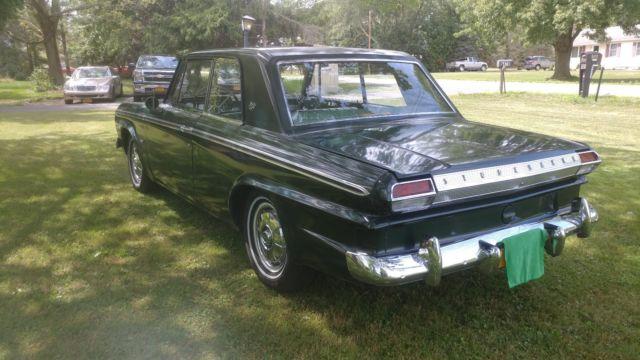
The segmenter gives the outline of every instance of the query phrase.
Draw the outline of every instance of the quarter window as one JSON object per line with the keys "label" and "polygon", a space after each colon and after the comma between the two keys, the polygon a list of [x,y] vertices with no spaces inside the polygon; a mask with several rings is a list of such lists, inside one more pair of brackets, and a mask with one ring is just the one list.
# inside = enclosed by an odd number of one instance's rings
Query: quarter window
{"label": "quarter window", "polygon": [[634,42],[634,46],[633,51],[634,56],[640,56],[640,42]]}
{"label": "quarter window", "polygon": [[242,103],[241,68],[238,60],[231,58],[215,58],[209,104],[207,112],[211,114],[233,119],[238,120],[242,120]]}
{"label": "quarter window", "polygon": [[191,60],[187,62],[186,68],[181,80],[180,91],[178,106],[190,110],[195,110],[202,111],[204,109],[211,71],[211,60]]}

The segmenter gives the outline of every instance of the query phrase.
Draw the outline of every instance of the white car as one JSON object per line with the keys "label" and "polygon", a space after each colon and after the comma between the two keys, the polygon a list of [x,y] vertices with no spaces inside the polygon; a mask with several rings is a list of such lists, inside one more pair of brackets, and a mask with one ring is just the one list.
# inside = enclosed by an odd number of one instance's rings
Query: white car
{"label": "white car", "polygon": [[447,70],[452,71],[486,71],[488,67],[487,63],[479,61],[476,57],[468,57],[461,59],[457,60],[447,63],[446,66]]}
{"label": "white car", "polygon": [[64,100],[65,104],[72,104],[74,100],[82,100],[104,99],[113,100],[123,94],[122,83],[120,77],[112,72],[108,66],[78,67],[64,84]]}

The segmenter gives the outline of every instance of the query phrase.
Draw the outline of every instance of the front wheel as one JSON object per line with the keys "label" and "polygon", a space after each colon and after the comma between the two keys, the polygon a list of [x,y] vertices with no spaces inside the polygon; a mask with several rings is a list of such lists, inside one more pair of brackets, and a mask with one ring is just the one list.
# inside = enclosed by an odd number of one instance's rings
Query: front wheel
{"label": "front wheel", "polygon": [[153,183],[144,167],[137,141],[131,136],[127,149],[127,154],[130,177],[133,188],[142,193],[150,192],[153,188]]}
{"label": "front wheel", "polygon": [[244,218],[243,233],[247,254],[252,266],[258,277],[266,286],[281,292],[287,292],[299,290],[310,280],[311,273],[307,268],[294,264],[290,247],[288,245],[289,235],[283,226],[279,213],[274,204],[268,197],[256,194],[250,198],[247,204]]}
{"label": "front wheel", "polygon": [[539,64],[535,66],[535,70],[537,71],[541,70],[541,66]]}

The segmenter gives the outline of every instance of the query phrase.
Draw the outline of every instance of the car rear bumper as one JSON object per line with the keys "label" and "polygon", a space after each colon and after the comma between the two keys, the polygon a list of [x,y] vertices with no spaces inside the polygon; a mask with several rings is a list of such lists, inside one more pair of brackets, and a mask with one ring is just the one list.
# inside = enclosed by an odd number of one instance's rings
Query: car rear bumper
{"label": "car rear bumper", "polygon": [[136,96],[145,95],[149,95],[153,94],[155,88],[162,88],[166,90],[168,90],[170,84],[168,83],[134,83],[134,95]]}
{"label": "car rear bumper", "polygon": [[564,246],[564,241],[567,236],[575,234],[579,237],[584,238],[590,235],[591,224],[595,223],[598,219],[598,213],[583,197],[577,202],[578,208],[566,214],[540,221],[513,226],[442,246],[436,237],[429,237],[422,242],[418,251],[411,254],[376,257],[363,252],[346,252],[347,267],[351,275],[357,280],[374,285],[384,286],[397,285],[424,280],[430,285],[437,285],[443,275],[451,273],[475,266],[490,270],[497,270],[501,259],[501,251],[500,246],[503,239],[535,228],[546,229],[549,235],[545,248],[550,255],[555,256],[560,254]]}

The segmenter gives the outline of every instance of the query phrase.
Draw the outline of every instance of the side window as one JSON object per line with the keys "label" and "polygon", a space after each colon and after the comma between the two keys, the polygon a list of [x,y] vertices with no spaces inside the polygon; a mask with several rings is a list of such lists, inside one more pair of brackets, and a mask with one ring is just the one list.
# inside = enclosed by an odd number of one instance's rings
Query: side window
{"label": "side window", "polygon": [[207,110],[208,113],[236,120],[242,120],[242,115],[241,70],[239,60],[232,58],[216,58],[214,64],[214,69],[210,94],[209,106]]}
{"label": "side window", "polygon": [[204,110],[210,75],[211,73],[211,60],[189,60],[186,65],[185,71],[182,75],[179,93],[179,97],[178,102],[174,104],[185,109],[196,110]]}

